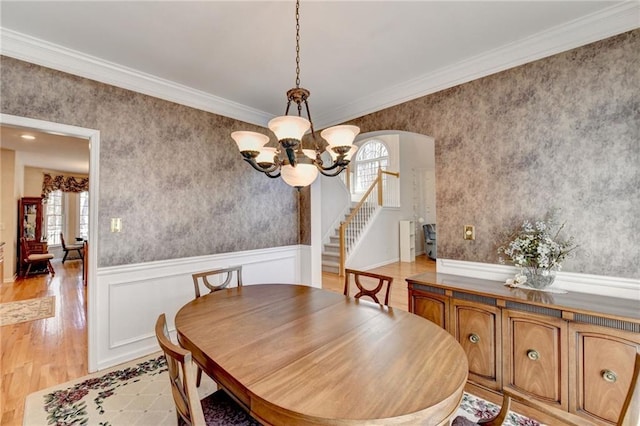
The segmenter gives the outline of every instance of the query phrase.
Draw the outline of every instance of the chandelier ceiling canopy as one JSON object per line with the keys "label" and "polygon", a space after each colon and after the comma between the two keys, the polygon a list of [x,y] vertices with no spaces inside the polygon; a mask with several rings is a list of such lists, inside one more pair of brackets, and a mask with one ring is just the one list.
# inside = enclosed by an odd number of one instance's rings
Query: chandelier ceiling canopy
{"label": "chandelier ceiling canopy", "polygon": [[[311,93],[307,89],[300,87],[300,49],[299,0],[296,0],[296,86],[287,91],[287,103],[285,115],[276,117],[269,121],[268,126],[278,141],[275,147],[266,146],[270,140],[269,135],[248,131],[236,131],[231,134],[245,160],[255,169],[272,178],[281,177],[288,184],[299,189],[313,183],[320,172],[326,176],[337,176],[346,168],[358,148],[352,143],[360,130],[356,125],[341,125],[328,128],[320,132],[320,139],[314,130],[309,110],[308,99]],[[302,138],[310,130],[314,149],[303,149]],[[297,115],[288,115],[292,102],[296,104]],[[306,118],[301,115],[306,112]]]}

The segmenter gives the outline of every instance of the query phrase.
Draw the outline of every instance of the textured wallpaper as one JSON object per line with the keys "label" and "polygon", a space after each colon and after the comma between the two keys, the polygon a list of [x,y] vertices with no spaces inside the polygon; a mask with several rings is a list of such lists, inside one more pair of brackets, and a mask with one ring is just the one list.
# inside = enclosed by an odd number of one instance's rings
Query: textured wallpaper
{"label": "textured wallpaper", "polygon": [[[230,133],[240,129],[264,131],[257,127],[231,119],[9,58],[0,57],[0,69],[2,88],[0,110],[4,113],[101,130],[98,235],[98,262],[100,267],[298,244],[298,193],[279,179],[269,179],[255,171],[242,160]],[[111,217],[122,217],[123,229],[122,233],[109,233]]]}
{"label": "textured wallpaper", "polygon": [[[354,120],[363,133],[378,130],[402,130],[425,134],[435,138],[436,160],[436,202],[438,256],[444,258],[497,264],[498,235],[513,229],[525,218],[542,218],[549,209],[559,208],[559,218],[566,221],[566,235],[574,235],[579,245],[575,257],[565,262],[563,271],[633,278],[640,278],[640,246],[638,239],[640,224],[640,29],[477,80]],[[476,241],[463,241],[464,224],[476,225]]]}

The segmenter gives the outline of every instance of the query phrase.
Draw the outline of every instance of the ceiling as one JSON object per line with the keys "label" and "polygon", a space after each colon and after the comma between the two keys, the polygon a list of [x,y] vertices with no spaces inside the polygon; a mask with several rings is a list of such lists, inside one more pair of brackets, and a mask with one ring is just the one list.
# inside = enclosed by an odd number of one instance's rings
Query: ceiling
{"label": "ceiling", "polygon": [[[38,167],[53,171],[62,171],[88,175],[89,169],[89,140],[61,135],[38,132],[32,130],[2,125],[0,129],[0,144],[2,148],[19,152],[19,162],[27,166]],[[34,140],[24,140],[21,135],[35,136]]]}
{"label": "ceiling", "polygon": [[[2,54],[263,126],[271,117],[283,114],[286,102],[285,92],[295,85],[295,2],[289,1],[1,1],[0,36]],[[302,0],[300,8],[301,86],[311,90],[309,103],[316,130],[359,116],[521,64],[640,27],[640,1],[334,1]]]}

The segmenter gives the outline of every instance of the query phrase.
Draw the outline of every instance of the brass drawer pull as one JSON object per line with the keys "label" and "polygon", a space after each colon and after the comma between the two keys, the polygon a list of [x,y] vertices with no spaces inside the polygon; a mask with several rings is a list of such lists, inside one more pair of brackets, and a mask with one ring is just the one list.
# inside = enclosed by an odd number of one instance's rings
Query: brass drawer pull
{"label": "brass drawer pull", "polygon": [[527,356],[530,360],[535,361],[539,360],[540,356],[540,354],[535,350],[531,349],[527,351]]}
{"label": "brass drawer pull", "polygon": [[480,340],[480,338],[477,334],[473,333],[469,335],[469,341],[474,344],[477,344]]}
{"label": "brass drawer pull", "polygon": [[617,379],[617,377],[616,373],[610,370],[606,369],[601,372],[602,378],[606,381],[610,383],[615,383]]}

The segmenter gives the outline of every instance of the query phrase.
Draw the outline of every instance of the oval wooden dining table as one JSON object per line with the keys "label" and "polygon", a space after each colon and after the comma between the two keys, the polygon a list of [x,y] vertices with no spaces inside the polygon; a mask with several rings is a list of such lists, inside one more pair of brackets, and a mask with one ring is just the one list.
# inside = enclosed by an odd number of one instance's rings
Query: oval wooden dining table
{"label": "oval wooden dining table", "polygon": [[180,344],[192,352],[194,360],[221,386],[229,392],[250,411],[251,415],[264,424],[279,425],[347,425],[376,424],[445,425],[459,406],[468,374],[467,359],[460,345],[444,330],[417,315],[308,286],[283,284],[261,284],[223,290],[195,299],[181,308],[174,319]]}

